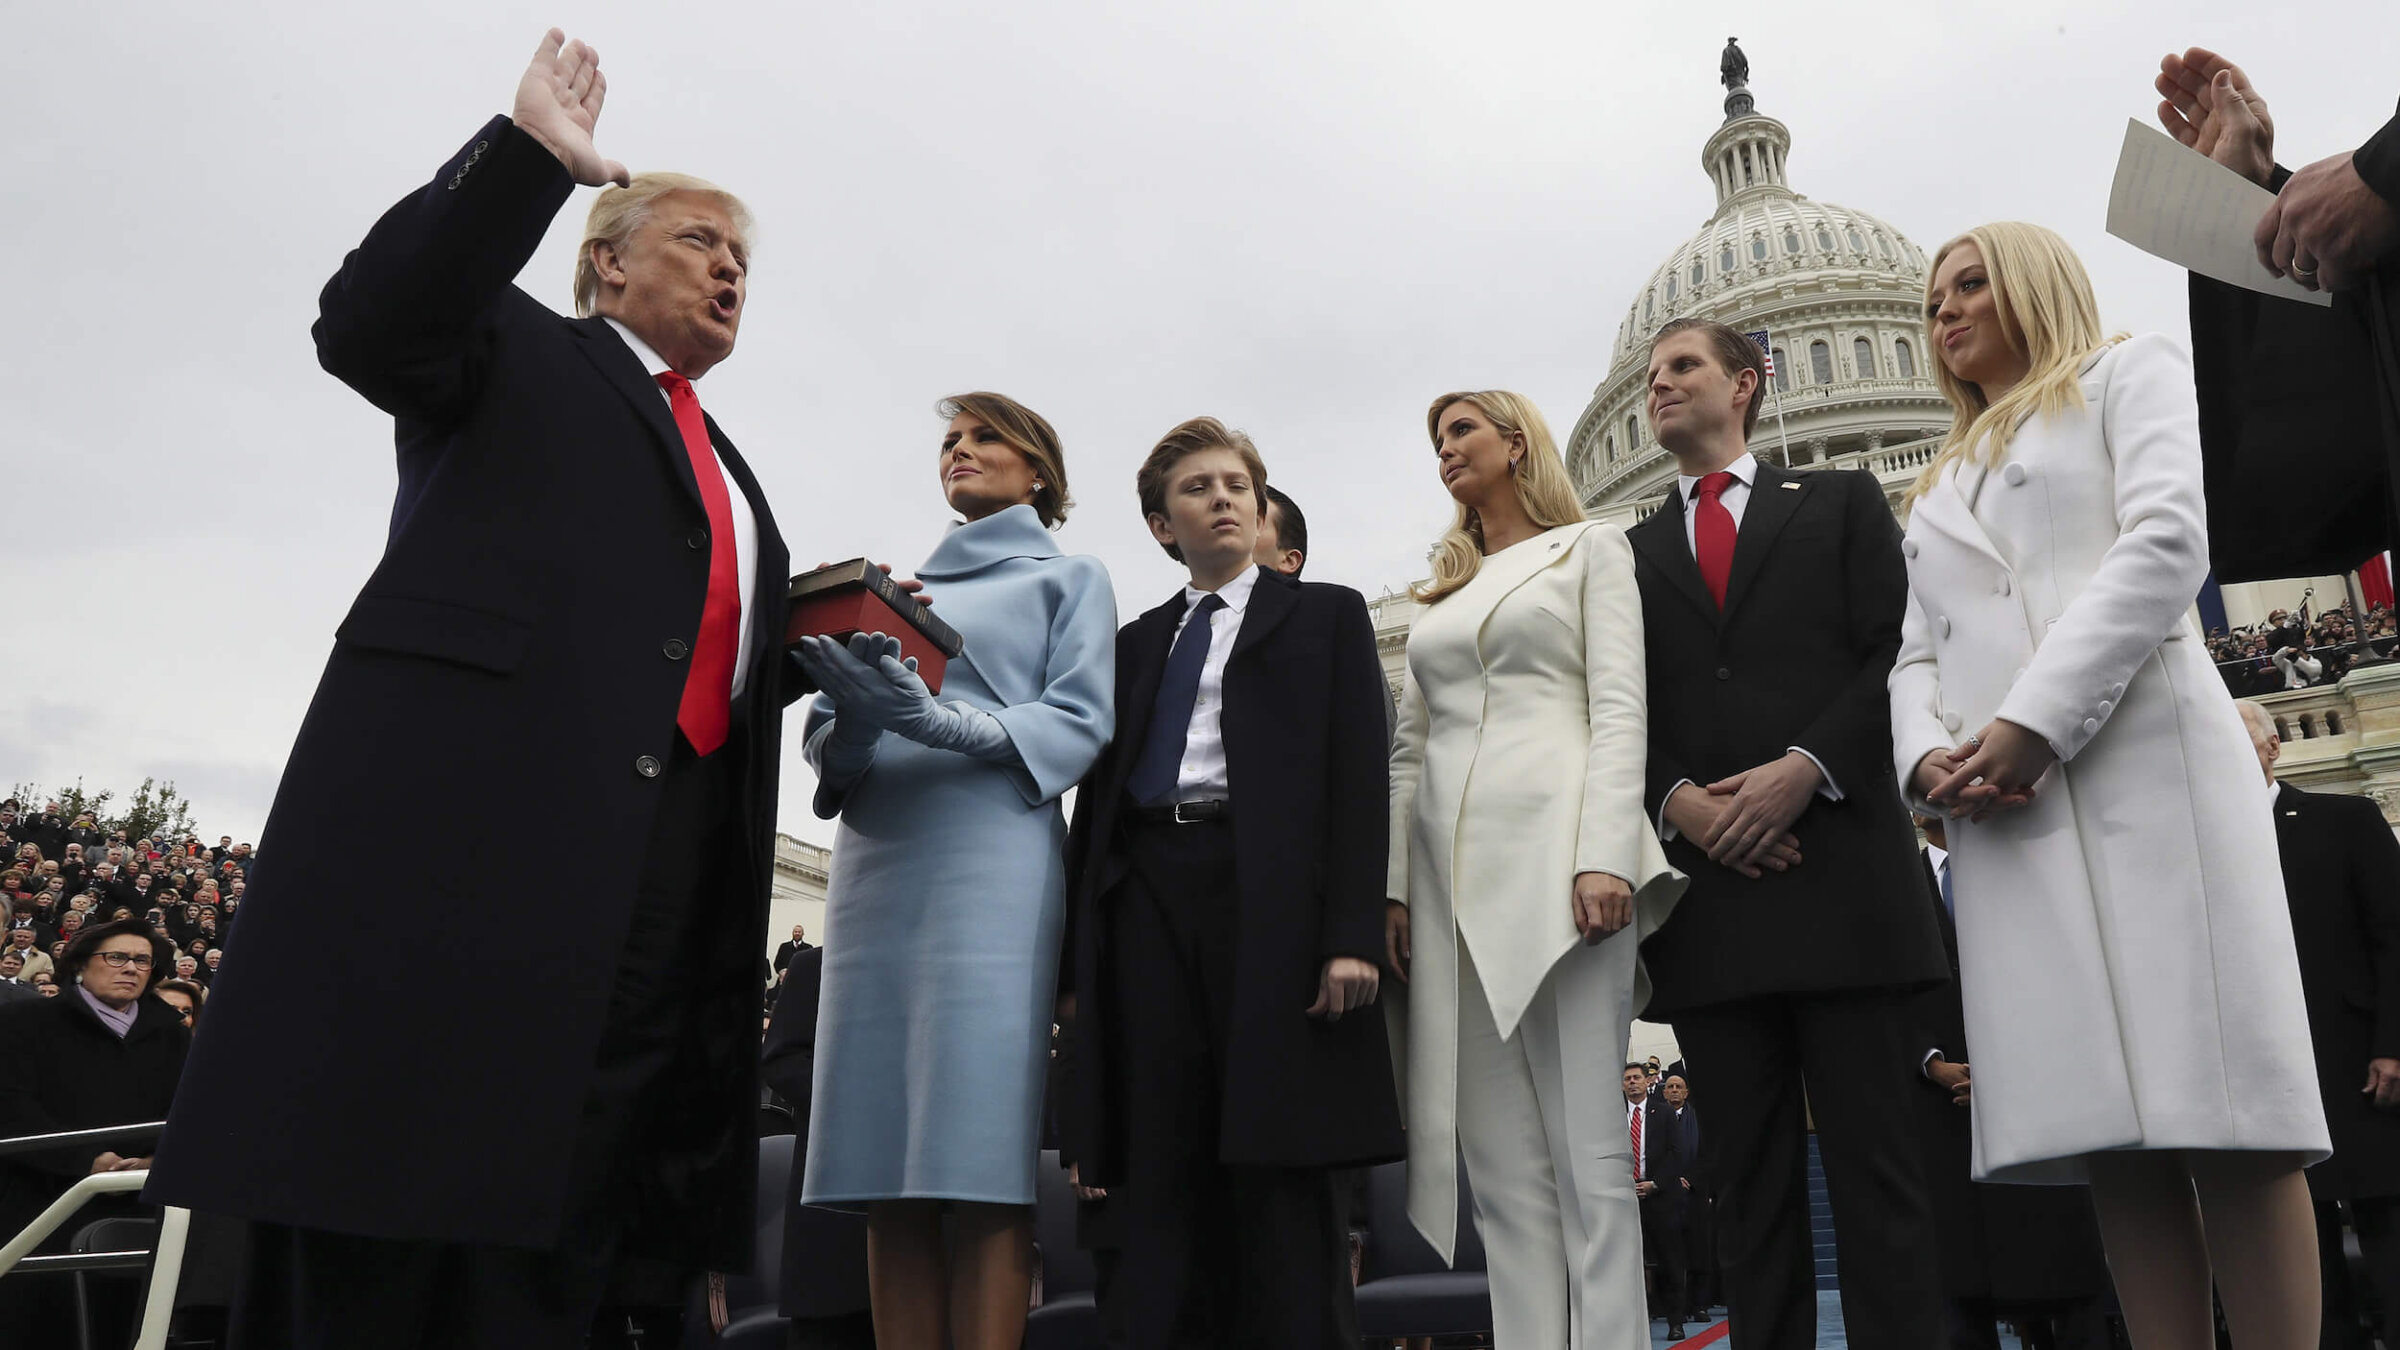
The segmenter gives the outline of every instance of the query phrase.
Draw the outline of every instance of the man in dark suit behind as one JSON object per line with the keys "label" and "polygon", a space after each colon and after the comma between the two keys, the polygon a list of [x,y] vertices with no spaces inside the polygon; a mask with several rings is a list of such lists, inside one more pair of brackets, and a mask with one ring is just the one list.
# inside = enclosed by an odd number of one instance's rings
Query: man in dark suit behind
{"label": "man in dark suit behind", "polygon": [[1621,1074],[1630,1127],[1637,1113],[1641,1120],[1641,1154],[1634,1184],[1640,1210],[1642,1240],[1646,1263],[1654,1269],[1650,1306],[1654,1315],[1666,1321],[1669,1341],[1684,1339],[1684,1321],[1692,1315],[1689,1286],[1688,1218],[1691,1205],[1691,1176],[1696,1167],[1697,1121],[1684,1116],[1680,1095],[1673,1101],[1651,1090],[1647,1065],[1628,1062]]}
{"label": "man in dark suit behind", "polygon": [[2281,740],[2269,715],[2257,704],[2243,700],[2239,706],[2267,781],[2265,806],[2273,810],[2320,1087],[2334,1155],[2306,1171],[2319,1226],[2319,1249],[2325,1277],[2322,1344],[2330,1350],[2366,1350],[2360,1310],[2340,1238],[2341,1208],[2347,1209],[2381,1308],[2382,1340],[2400,1344],[2400,1102],[2400,846],[2375,803],[2364,797],[2308,792],[2274,781]]}
{"label": "man in dark suit behind", "polygon": [[1971,1177],[1971,1057],[1966,1043],[1944,825],[1940,820],[1919,818],[1931,846],[1925,854],[1925,896],[1938,922],[1952,979],[1919,995],[1920,1044],[1910,1050],[1924,1084],[1913,1104],[1932,1200],[1949,1325],[1947,1344],[1953,1350],[2000,1350],[1998,1321],[2012,1321],[2026,1350],[2107,1350],[2110,1342],[2103,1311],[2112,1287],[2092,1202],[2087,1188],[1978,1183]]}
{"label": "man in dark suit behind", "polygon": [[1665,506],[1631,529],[1643,606],[1650,700],[1647,804],[1690,890],[1642,951],[1655,991],[1645,1017],[1670,1021],[1691,1067],[1714,1084],[1705,1165],[1717,1189],[1719,1246],[1729,1307],[1743,1350],[1813,1348],[1817,1321],[1806,1175],[1809,1115],[1813,1112],[1833,1208],[1845,1325],[1859,1350],[1925,1350],[1941,1334],[1932,1231],[1920,1165],[1906,1120],[1913,1067],[1903,1061],[1910,997],[1945,976],[1938,933],[1925,907],[1912,834],[1893,778],[1886,679],[1897,651],[1907,581],[1896,525],[1874,476],[1863,473],[1792,473],[1762,465],[1746,451],[1764,368],[1757,345],[1725,325],[1679,319],[1652,342],[1648,404],[1655,435],[1676,459],[1680,477]]}
{"label": "man in dark suit behind", "polygon": [[[591,133],[606,90],[595,54],[552,30],[519,84],[513,116],[492,119],[436,175],[385,214],[324,290],[315,336],[322,364],[396,419],[399,485],[384,556],[345,620],[278,791],[241,924],[159,1150],[150,1200],[252,1219],[254,1257],[231,1337],[236,1347],[579,1346],[616,1260],[656,1257],[686,1272],[747,1262],[755,1191],[758,1017],[753,971],[765,928],[782,707],[785,549],[746,463],[703,413],[691,383],[732,352],[746,286],[746,212],[724,191],[672,175],[633,178],[596,152]],[[511,284],[578,183],[630,185],[599,196],[577,267],[578,320],[563,319]],[[523,809],[462,820],[419,843],[407,869],[357,869],[398,821],[454,798],[462,783]],[[418,916],[426,885],[478,918],[477,943],[423,945]],[[524,841],[580,836],[647,841],[641,852],[527,850]]]}

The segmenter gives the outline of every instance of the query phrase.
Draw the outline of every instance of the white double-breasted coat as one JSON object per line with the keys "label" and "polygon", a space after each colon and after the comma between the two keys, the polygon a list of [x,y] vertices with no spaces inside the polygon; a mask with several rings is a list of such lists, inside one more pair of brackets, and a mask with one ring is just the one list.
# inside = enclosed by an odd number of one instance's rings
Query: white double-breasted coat
{"label": "white double-breasted coat", "polygon": [[2036,416],[2019,428],[1998,464],[1956,464],[1914,504],[1903,541],[1911,585],[1901,651],[1890,680],[1896,767],[1905,792],[1926,752],[1957,745],[1997,716],[2039,733],[2060,757],[2026,808],[1948,826],[1963,999],[1973,1072],[1973,1172],[1980,1179],[2067,1184],[2085,1179],[2084,1155],[2118,1149],[2289,1150],[2319,1159],[2329,1152],[2267,793],[2240,718],[2188,612],[2210,566],[2190,358],[2168,338],[2148,334],[2100,349],[2081,368],[2082,407]]}

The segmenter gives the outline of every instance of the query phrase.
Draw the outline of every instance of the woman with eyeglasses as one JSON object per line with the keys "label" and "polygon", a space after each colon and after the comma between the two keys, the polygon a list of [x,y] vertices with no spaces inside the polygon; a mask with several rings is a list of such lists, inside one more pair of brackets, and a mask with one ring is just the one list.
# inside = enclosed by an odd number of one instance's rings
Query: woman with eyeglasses
{"label": "woman with eyeglasses", "polygon": [[[88,926],[68,943],[59,968],[64,983],[56,997],[0,1004],[0,1139],[164,1120],[191,1040],[180,1014],[152,992],[172,959],[171,947],[139,920],[128,920]],[[147,1169],[146,1148],[127,1144],[122,1150],[79,1145],[40,1153],[0,1156],[0,1241],[15,1234],[85,1175]],[[72,1285],[56,1278],[0,1278],[0,1322],[8,1345],[74,1345]],[[132,1300],[127,1290],[94,1291],[94,1344],[124,1344],[130,1339]],[[130,1192],[96,1199],[36,1251],[65,1252],[75,1231],[95,1220],[147,1213]]]}

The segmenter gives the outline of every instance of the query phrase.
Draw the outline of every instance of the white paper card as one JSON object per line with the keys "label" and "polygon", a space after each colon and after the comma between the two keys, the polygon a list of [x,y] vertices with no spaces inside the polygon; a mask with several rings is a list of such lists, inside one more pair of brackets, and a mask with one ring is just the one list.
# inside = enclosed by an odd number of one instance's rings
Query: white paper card
{"label": "white paper card", "polygon": [[2306,290],[2288,278],[2273,277],[2258,260],[2252,239],[2258,221],[2275,199],[2273,194],[2152,127],[2130,118],[2110,196],[2106,226],[2108,232],[2147,252],[2212,279],[2265,294],[2323,306],[2331,305],[2330,293]]}

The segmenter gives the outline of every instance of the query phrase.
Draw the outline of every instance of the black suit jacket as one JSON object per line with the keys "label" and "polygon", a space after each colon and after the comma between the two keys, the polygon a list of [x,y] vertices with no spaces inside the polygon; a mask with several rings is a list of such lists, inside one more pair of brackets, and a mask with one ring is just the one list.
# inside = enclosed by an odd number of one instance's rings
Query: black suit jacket
{"label": "black suit jacket", "polygon": [[[395,419],[399,481],[384,555],[343,622],[266,824],[237,942],[214,984],[207,1023],[149,1185],[156,1201],[386,1238],[549,1247],[558,1239],[571,1149],[634,899],[640,851],[528,849],[528,839],[648,839],[711,564],[707,515],[666,400],[632,352],[601,319],[565,320],[511,285],[574,186],[554,155],[500,117],[380,220],[323,291],[314,337],[322,365]],[[709,434],[758,525],[750,665],[724,750],[740,788],[710,865],[729,874],[703,1013],[723,1095],[684,1108],[711,1114],[732,1140],[755,1138],[757,1002],[749,977],[766,924],[782,707],[785,547],[748,466],[712,421]],[[691,1185],[696,1200],[673,1230],[647,1234],[662,1254],[721,1266],[747,1257],[756,1148],[730,1145]],[[463,791],[506,808],[466,813],[421,839],[408,869],[360,869],[391,826]],[[478,942],[424,945],[417,912],[430,886],[436,907],[477,914]],[[558,923],[560,897],[572,897],[576,922]]]}
{"label": "black suit jacket", "polygon": [[[2192,336],[2212,563],[2216,579],[2226,582],[2345,572],[2394,543],[2400,511],[2400,255],[2387,256],[2363,288],[2336,293],[2330,309],[2264,295],[2194,274],[2189,279]],[[2364,182],[2386,202],[2400,209],[2400,114],[2351,157]],[[2294,469],[2304,470],[2312,491],[2290,492]],[[2278,167],[2270,184],[2280,193],[2291,172]]]}
{"label": "black suit jacket", "polygon": [[[1365,601],[1346,587],[1300,582],[1262,568],[1225,670],[1221,720],[1228,770],[1239,895],[1229,898],[1240,939],[1228,1064],[1221,1071],[1221,1157],[1226,1163],[1291,1166],[1367,1166],[1405,1155],[1383,1018],[1355,1012],[1333,1023],[1307,1018],[1325,960],[1340,955],[1381,965],[1388,814],[1388,771],[1381,671]],[[1184,601],[1181,594],[1121,628],[1117,646],[1116,737],[1079,789],[1068,845],[1070,932],[1062,986],[1078,996],[1074,1033],[1087,1046],[1109,1045],[1111,906],[1132,863],[1119,821]],[[1087,1185],[1110,1185],[1121,1161],[1107,1053],[1078,1055],[1079,1073],[1063,1076],[1076,1096],[1061,1125]]]}
{"label": "black suit jacket", "polygon": [[2371,1057],[2400,1057],[2400,848],[2377,806],[2367,798],[2307,792],[2283,783],[2274,804],[2278,841],[2322,1096],[2335,1153],[2310,1171],[2311,1188],[2323,1198],[2400,1197],[2400,1115],[2379,1111],[2360,1093]]}
{"label": "black suit jacket", "polygon": [[[0,1004],[0,1137],[53,1133],[159,1120],[168,1112],[191,1039],[175,1011],[162,1000],[146,996],[138,1002],[134,1024],[122,1039],[106,1026],[70,984],[56,996]],[[0,1232],[15,1233],[88,1172],[101,1147],[82,1146],[0,1158]],[[114,1150],[134,1157],[143,1150],[137,1145]],[[64,1239],[45,1244],[45,1250],[64,1250]]]}
{"label": "black suit jacket", "polygon": [[[1971,1177],[1972,1115],[1912,1062],[1921,1088],[1914,1101],[1894,1104],[1912,1112],[1927,1179],[1944,1292],[1950,1297],[2016,1304],[2094,1297],[2110,1289],[2110,1279],[2090,1199],[2082,1188],[1975,1183]],[[1940,934],[1950,978],[1917,996],[1920,1037],[1905,1050],[1915,1062],[1929,1049],[1939,1049],[1948,1063],[1973,1065],[1966,1037],[1954,922],[1942,903],[1929,854],[1922,855],[1923,887]]]}
{"label": "black suit jacket", "polygon": [[1838,802],[1814,796],[1793,827],[1805,859],[1797,868],[1751,880],[1713,862],[1681,836],[1666,844],[1668,859],[1692,879],[1681,903],[1642,949],[1655,992],[1645,1016],[1670,1019],[1680,1011],[1766,994],[1925,984],[1943,976],[1939,937],[1924,911],[1913,835],[1894,779],[1886,682],[1897,652],[1907,584],[1897,528],[1875,477],[1863,472],[1791,472],[1760,465],[1741,522],[1722,612],[1699,577],[1677,497],[1630,530],[1643,604],[1650,704],[1646,807],[1654,820],[1675,783],[1709,783],[1804,748],[1822,764],[1844,795]]}
{"label": "black suit jacket", "polygon": [[1654,1096],[1645,1103],[1644,1140],[1644,1178],[1657,1183],[1658,1191],[1648,1200],[1658,1219],[1673,1227],[1685,1222],[1692,1193],[1681,1184],[1688,1178],[1698,1187],[1699,1138],[1697,1116],[1688,1102],[1680,1114],[1663,1099]]}

